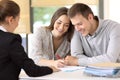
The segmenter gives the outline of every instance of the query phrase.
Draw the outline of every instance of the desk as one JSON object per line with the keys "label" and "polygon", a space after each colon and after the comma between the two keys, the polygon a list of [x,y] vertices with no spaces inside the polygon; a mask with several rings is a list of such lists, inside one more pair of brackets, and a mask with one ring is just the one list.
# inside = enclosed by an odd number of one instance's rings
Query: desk
{"label": "desk", "polygon": [[79,70],[69,71],[62,71],[53,73],[45,76],[37,77],[28,77],[23,70],[20,75],[20,80],[120,80],[120,78],[112,78],[100,77],[96,77],[85,75],[83,72],[84,68],[82,66]]}

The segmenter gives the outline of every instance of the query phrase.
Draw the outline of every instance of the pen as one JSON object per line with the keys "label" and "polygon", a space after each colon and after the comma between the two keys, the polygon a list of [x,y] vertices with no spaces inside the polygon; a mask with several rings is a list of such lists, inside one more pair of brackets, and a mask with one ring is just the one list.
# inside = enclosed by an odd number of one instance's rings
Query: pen
{"label": "pen", "polygon": [[59,59],[61,59],[61,57],[57,54],[56,53],[56,58]]}

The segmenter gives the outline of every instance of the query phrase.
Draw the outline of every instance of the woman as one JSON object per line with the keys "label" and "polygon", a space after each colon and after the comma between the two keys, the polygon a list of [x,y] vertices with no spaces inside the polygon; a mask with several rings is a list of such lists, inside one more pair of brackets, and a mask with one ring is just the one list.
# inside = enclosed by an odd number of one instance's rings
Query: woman
{"label": "woman", "polygon": [[32,42],[32,43],[31,47],[32,46],[30,54],[30,57],[34,59],[36,63],[37,64],[47,66],[52,65],[56,67],[63,67],[65,66],[63,58],[70,53],[70,41],[72,37],[74,31],[74,27],[73,27],[67,14],[68,9],[66,7],[62,7],[58,9],[54,14],[51,20],[51,21],[50,25],[46,27],[42,27],[38,28],[36,32],[32,35],[34,36],[31,42]]}
{"label": "woman", "polygon": [[10,0],[1,0],[0,3],[0,80],[18,80],[18,77],[21,69],[23,68],[28,75],[30,76],[37,77],[35,76],[40,76],[52,73],[53,71],[57,71],[59,70],[53,67],[41,67],[34,64],[33,60],[29,59],[27,55],[24,50],[24,49],[21,44],[21,39],[20,35],[16,34],[14,34],[12,33],[18,25],[20,14],[20,9],[18,5],[14,2]]}

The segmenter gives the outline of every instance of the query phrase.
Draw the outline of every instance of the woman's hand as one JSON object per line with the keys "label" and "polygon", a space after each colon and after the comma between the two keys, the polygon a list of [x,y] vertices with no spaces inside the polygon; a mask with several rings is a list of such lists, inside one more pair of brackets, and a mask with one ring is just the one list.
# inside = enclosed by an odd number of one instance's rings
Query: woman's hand
{"label": "woman's hand", "polygon": [[40,59],[42,60],[38,63],[42,66],[55,66],[56,68],[60,68],[65,66],[64,59],[52,60]]}
{"label": "woman's hand", "polygon": [[58,59],[60,60],[56,60],[54,61],[54,65],[56,68],[60,68],[65,66],[64,60],[62,59]]}
{"label": "woman's hand", "polygon": [[54,71],[52,72],[57,72],[61,70],[53,66],[48,66]]}

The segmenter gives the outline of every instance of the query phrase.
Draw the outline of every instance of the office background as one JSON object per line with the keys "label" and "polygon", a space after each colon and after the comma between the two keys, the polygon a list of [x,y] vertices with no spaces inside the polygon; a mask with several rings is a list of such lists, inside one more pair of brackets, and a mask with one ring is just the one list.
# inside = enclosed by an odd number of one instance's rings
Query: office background
{"label": "office background", "polygon": [[118,0],[64,0],[66,1],[62,0],[13,0],[16,2],[20,5],[21,11],[21,17],[19,25],[15,32],[16,33],[22,34],[21,35],[23,39],[23,42],[22,43],[27,53],[29,54],[30,48],[33,46],[30,46],[31,41],[32,37],[32,33],[36,30],[34,29],[38,29],[36,28],[42,26],[47,26],[49,23],[52,15],[55,11],[58,8],[62,6],[69,7],[67,8],[71,7],[72,4],[79,2],[85,3],[89,5],[92,9],[95,15],[96,15],[103,19],[110,19],[116,21],[120,23],[120,17],[119,19],[120,10],[118,9],[120,5],[119,6],[120,1]]}

